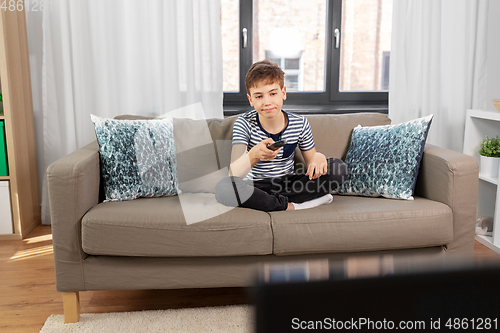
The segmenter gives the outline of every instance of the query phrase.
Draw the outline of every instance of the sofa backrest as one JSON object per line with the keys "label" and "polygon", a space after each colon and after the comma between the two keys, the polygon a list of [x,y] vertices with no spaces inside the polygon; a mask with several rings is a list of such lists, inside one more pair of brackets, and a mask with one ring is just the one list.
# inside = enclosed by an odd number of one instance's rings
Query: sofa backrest
{"label": "sofa backrest", "polygon": [[[221,119],[196,120],[180,118],[174,118],[173,125],[177,151],[177,167],[179,182],[187,187],[181,190],[190,192],[190,188],[186,182],[214,173],[230,165],[232,130],[234,123],[238,115]],[[317,149],[328,157],[335,157],[344,159],[348,150],[352,131],[357,125],[367,126],[388,125],[391,121],[386,114],[376,113],[354,113],[346,114],[306,115],[310,124]],[[201,189],[196,185],[197,191],[211,191],[213,181],[209,181]],[[118,116],[116,119],[152,119],[145,116]],[[303,163],[303,159],[298,148],[296,154],[296,163]],[[218,178],[214,176],[214,181]]]}
{"label": "sofa backrest", "polygon": [[306,117],[310,124],[317,150],[323,153],[327,157],[335,157],[344,160],[348,150],[351,138],[352,131],[357,125],[368,126],[389,125],[391,121],[386,114],[376,113],[353,113],[349,114],[307,115]]}

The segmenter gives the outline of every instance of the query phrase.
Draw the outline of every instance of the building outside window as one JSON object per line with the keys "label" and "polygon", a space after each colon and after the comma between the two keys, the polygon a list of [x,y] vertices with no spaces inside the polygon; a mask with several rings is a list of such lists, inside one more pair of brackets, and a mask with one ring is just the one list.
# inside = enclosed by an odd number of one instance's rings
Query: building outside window
{"label": "building outside window", "polygon": [[300,51],[295,54],[289,55],[285,57],[278,54],[274,54],[273,51],[265,51],[265,58],[270,60],[278,64],[282,69],[285,73],[285,85],[287,89],[287,92],[303,91],[303,66],[302,51]]}
{"label": "building outside window", "polygon": [[291,103],[300,104],[330,105],[350,103],[366,104],[375,103],[387,103],[387,98],[391,35],[392,27],[392,0],[221,0],[221,20],[223,51],[224,105],[235,104],[248,105],[244,83],[244,75],[253,62],[266,58],[276,62],[285,71],[288,96]]}

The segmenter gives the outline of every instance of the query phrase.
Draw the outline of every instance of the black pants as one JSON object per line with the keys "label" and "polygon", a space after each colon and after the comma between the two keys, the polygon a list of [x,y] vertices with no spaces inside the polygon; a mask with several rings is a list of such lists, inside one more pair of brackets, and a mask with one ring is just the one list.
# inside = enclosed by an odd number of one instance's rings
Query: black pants
{"label": "black pants", "polygon": [[238,177],[226,177],[222,179],[216,184],[215,191],[215,195],[218,202],[227,206],[249,208],[268,212],[275,211],[286,210],[289,202],[300,203],[320,197],[330,193],[343,183],[347,178],[347,168],[345,164],[342,160],[335,158],[327,158],[328,169],[327,173],[314,180],[310,180],[308,176],[301,174],[291,175],[265,180],[251,182],[245,181]]}

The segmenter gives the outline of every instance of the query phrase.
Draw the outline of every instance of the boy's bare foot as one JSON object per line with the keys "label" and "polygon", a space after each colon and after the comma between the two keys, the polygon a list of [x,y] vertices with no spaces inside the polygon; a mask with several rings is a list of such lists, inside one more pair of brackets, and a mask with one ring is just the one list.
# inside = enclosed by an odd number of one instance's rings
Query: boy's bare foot
{"label": "boy's bare foot", "polygon": [[293,204],[292,203],[288,203],[288,206],[286,210],[288,211],[291,210],[295,210],[295,208]]}

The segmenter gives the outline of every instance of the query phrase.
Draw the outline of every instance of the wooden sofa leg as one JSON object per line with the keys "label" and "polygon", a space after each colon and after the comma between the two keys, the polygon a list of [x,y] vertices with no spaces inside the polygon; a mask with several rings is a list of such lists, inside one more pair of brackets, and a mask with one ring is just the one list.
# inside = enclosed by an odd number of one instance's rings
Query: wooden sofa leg
{"label": "wooden sofa leg", "polygon": [[79,321],[80,317],[80,307],[79,292],[64,292],[63,295],[64,318],[65,323],[75,323]]}

